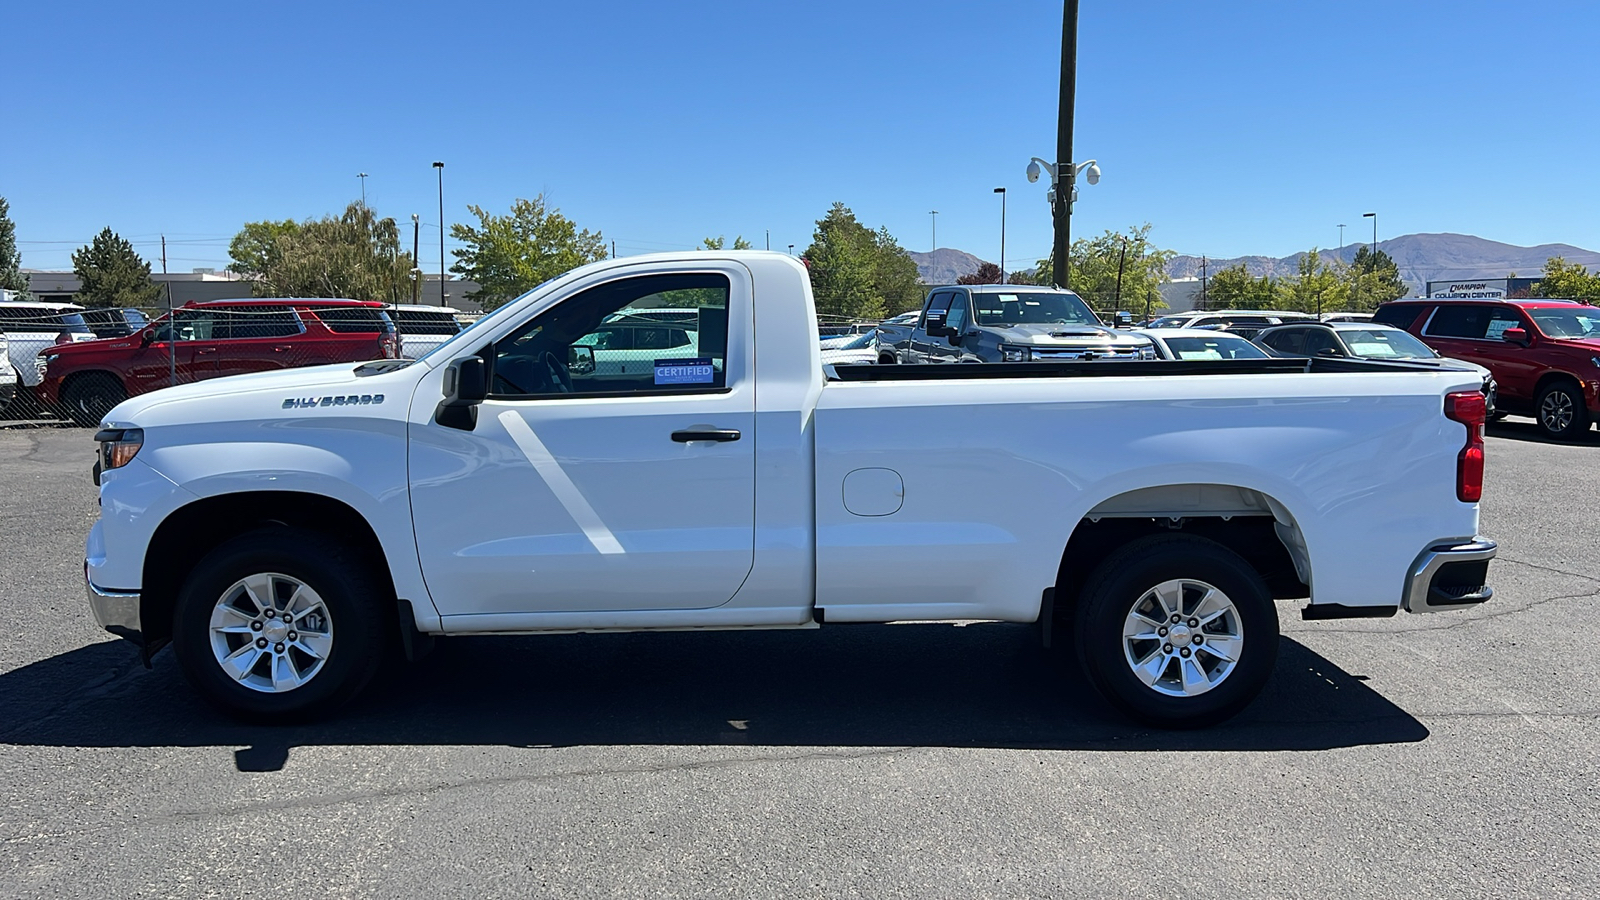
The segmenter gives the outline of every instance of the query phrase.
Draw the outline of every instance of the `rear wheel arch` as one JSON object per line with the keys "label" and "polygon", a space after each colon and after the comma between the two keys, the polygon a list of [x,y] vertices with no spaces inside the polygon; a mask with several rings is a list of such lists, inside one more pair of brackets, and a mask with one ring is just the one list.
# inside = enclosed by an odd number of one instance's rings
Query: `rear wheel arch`
{"label": "rear wheel arch", "polygon": [[[1312,579],[1311,562],[1305,535],[1287,506],[1269,494],[1242,486],[1219,484],[1172,484],[1132,490],[1110,497],[1093,507],[1074,527],[1060,558],[1053,594],[1052,627],[1058,631],[1071,628],[1082,591],[1100,563],[1131,542],[1162,534],[1188,534],[1206,538],[1238,554],[1262,577],[1275,599],[1295,599],[1309,596]],[[1053,646],[1071,635],[1057,634],[1051,640]]]}
{"label": "rear wheel arch", "polygon": [[396,593],[387,557],[373,527],[359,511],[340,500],[321,495],[289,491],[233,492],[199,499],[168,514],[154,532],[145,552],[142,576],[140,619],[147,655],[169,642],[178,597],[189,574],[212,550],[237,537],[263,528],[286,527],[329,535],[355,550],[361,563],[391,599]]}

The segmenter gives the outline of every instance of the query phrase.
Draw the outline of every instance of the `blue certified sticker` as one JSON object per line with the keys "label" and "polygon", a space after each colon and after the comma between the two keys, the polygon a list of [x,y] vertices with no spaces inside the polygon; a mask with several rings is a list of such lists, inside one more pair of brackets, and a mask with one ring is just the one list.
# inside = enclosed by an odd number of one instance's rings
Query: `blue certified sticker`
{"label": "blue certified sticker", "polygon": [[691,359],[678,359],[654,360],[654,383],[658,385],[709,384],[714,383],[715,373],[711,358],[693,358]]}

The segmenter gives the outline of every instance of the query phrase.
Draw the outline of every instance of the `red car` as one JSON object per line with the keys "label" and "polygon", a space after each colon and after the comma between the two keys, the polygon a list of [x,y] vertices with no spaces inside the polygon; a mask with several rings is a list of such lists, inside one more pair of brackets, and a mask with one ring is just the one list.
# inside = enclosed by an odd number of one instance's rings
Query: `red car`
{"label": "red car", "polygon": [[1487,300],[1413,299],[1386,303],[1376,311],[1373,321],[1405,329],[1444,356],[1476,363],[1489,369],[1498,386],[1497,411],[1533,416],[1544,434],[1557,439],[1576,439],[1600,416],[1600,308],[1564,300]]}
{"label": "red car", "polygon": [[400,341],[396,328],[380,303],[338,299],[285,299],[264,298],[191,303],[125,337],[56,345],[39,352],[44,375],[38,390],[45,403],[59,407],[80,424],[95,425],[122,399],[164,387],[218,377],[293,367],[400,357]]}

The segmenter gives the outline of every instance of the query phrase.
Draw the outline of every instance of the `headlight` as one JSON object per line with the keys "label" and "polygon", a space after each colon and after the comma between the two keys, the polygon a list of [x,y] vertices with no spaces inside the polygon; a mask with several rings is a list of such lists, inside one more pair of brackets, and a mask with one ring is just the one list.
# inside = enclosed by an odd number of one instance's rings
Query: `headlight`
{"label": "headlight", "polygon": [[144,438],[142,428],[106,428],[97,432],[94,439],[100,444],[99,457],[99,469],[104,472],[121,467],[132,461],[141,448]]}
{"label": "headlight", "polygon": [[1025,347],[1003,346],[1001,348],[1002,361],[1006,362],[1031,361],[1031,353],[1029,349]]}

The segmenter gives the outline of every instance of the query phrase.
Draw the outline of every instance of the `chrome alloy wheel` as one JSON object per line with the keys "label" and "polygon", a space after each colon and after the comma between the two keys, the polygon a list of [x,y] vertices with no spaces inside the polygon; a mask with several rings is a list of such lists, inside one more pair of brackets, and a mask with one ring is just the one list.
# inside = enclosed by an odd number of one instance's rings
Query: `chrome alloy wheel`
{"label": "chrome alloy wheel", "polygon": [[277,573],[259,573],[240,580],[224,591],[214,606],[209,627],[211,649],[222,670],[244,687],[265,693],[283,693],[303,686],[319,673],[327,661],[333,642],[332,622],[322,598],[310,587],[294,577]]}
{"label": "chrome alloy wheel", "polygon": [[1221,590],[1205,582],[1189,579],[1176,579],[1160,583],[1143,594],[1130,610],[1123,625],[1124,657],[1135,675],[1145,685],[1166,696],[1193,697],[1215,688],[1231,674],[1241,657],[1244,635],[1239,612],[1230,598]]}
{"label": "chrome alloy wheel", "polygon": [[1572,425],[1575,415],[1573,399],[1565,390],[1556,389],[1547,393],[1540,407],[1540,415],[1541,423],[1547,431],[1558,434],[1565,431]]}

